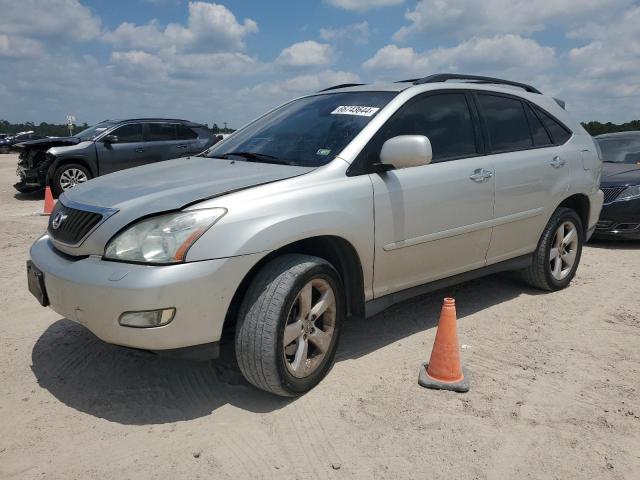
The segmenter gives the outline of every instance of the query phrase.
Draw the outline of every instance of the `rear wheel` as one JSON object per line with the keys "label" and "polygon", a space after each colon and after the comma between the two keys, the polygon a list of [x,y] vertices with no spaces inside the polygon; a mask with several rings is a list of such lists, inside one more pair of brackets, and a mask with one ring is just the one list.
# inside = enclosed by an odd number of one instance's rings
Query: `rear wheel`
{"label": "rear wheel", "polygon": [[259,388],[281,396],[293,396],[305,393],[321,381],[333,365],[344,313],[344,295],[341,280],[335,269],[326,261],[317,257],[289,253],[266,264],[252,282],[243,301],[238,318],[235,343],[237,360],[243,374],[248,381]]}
{"label": "rear wheel", "polygon": [[54,173],[51,186],[54,194],[58,196],[65,191],[79,184],[87,181],[92,178],[90,171],[85,166],[78,164],[66,164],[57,168]]}
{"label": "rear wheel", "polygon": [[530,285],[546,290],[553,291],[562,289],[569,285],[575,274],[579,264],[584,238],[584,232],[581,220],[575,211],[567,208],[559,208],[552,216],[544,230],[536,250],[533,255],[532,265],[523,271],[523,277]]}

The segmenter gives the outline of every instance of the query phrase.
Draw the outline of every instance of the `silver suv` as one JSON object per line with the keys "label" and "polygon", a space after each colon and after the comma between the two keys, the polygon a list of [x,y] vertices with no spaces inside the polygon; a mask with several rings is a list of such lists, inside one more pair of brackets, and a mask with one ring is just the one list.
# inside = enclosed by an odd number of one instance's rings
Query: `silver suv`
{"label": "silver suv", "polygon": [[29,288],[42,304],[87,327],[105,342],[194,358],[215,358],[220,342],[233,341],[239,366],[249,383],[282,396],[300,395],[315,386],[331,368],[344,321],[350,316],[370,316],[395,303],[425,292],[496,271],[518,269],[530,284],[550,292],[567,287],[576,273],[583,244],[593,232],[604,200],[598,186],[602,164],[591,136],[555,101],[528,85],[487,77],[441,74],[389,84],[336,86],[285,104],[263,115],[199,156],[140,167],[91,180],[64,193],[50,218],[48,230],[31,248],[28,266]]}

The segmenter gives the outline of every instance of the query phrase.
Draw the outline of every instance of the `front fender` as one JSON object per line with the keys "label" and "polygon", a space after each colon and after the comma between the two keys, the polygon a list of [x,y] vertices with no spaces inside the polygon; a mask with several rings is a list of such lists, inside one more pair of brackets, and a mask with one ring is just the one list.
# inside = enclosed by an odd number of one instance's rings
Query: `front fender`
{"label": "front fender", "polygon": [[203,205],[197,205],[190,208],[225,207],[229,212],[202,236],[191,248],[187,255],[187,262],[244,255],[272,251],[297,241],[313,237],[329,235],[342,238],[352,244],[360,258],[365,279],[371,278],[373,267],[374,233],[373,198],[371,181],[367,175],[322,181],[309,185],[300,177],[254,188],[208,201]]}

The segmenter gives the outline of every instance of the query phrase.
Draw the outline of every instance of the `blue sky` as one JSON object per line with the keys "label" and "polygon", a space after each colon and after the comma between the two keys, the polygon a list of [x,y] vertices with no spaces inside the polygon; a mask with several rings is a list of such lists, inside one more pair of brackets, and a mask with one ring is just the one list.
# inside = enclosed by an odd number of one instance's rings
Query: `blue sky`
{"label": "blue sky", "polygon": [[79,122],[93,123],[102,119],[150,115],[180,117],[211,124],[227,122],[235,128],[282,101],[337,83],[388,81],[446,71],[493,75],[532,83],[545,92],[564,99],[579,120],[624,121],[640,118],[640,2],[627,0],[359,0],[238,1],[134,0],[0,0],[0,117],[11,121],[64,122],[66,114],[74,114]]}

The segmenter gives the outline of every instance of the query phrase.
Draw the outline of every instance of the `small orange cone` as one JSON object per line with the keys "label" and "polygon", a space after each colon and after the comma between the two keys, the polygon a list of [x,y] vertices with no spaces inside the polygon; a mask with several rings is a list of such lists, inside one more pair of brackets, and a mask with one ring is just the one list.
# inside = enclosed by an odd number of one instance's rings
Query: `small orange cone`
{"label": "small orange cone", "polygon": [[461,365],[457,333],[455,300],[451,298],[445,298],[441,312],[435,339],[429,363],[422,366],[419,375],[419,384],[426,388],[450,390],[458,392],[465,392],[469,391],[468,372]]}
{"label": "small orange cone", "polygon": [[49,185],[48,184],[45,188],[44,204],[43,215],[50,215],[52,212],[54,208],[55,204],[51,190]]}

